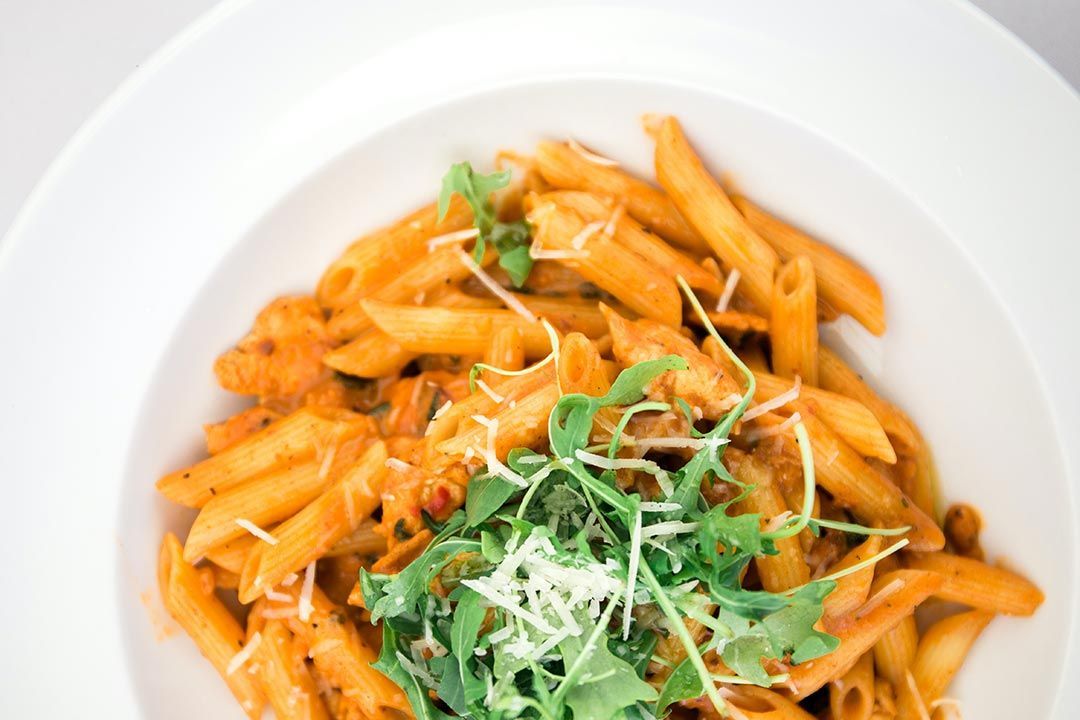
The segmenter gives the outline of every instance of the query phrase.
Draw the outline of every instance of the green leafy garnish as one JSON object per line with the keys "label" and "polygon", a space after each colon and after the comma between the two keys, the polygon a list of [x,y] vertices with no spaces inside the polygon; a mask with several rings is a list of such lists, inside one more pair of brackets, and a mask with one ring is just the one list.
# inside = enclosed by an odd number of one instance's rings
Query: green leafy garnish
{"label": "green leafy garnish", "polygon": [[[661,374],[686,370],[688,362],[674,354],[624,368],[605,395],[562,394],[548,417],[548,448],[515,448],[505,459],[514,477],[507,479],[485,467],[469,481],[464,509],[451,516],[425,552],[395,577],[361,572],[361,588],[373,621],[383,623],[383,649],[375,666],[404,688],[418,718],[442,720],[446,707],[458,715],[483,720],[641,720],[665,717],[676,703],[705,695],[722,715],[727,711],[717,683],[771,686],[787,678],[769,673],[770,660],[794,666],[835,651],[840,640],[815,628],[837,579],[904,547],[904,539],[874,557],[807,585],[777,593],[742,586],[745,568],[753,559],[775,554],[777,540],[822,528],[867,534],[897,534],[901,531],[810,517],[814,486],[813,460],[804,426],[794,426],[803,464],[804,506],[778,526],[765,532],[758,514],[735,514],[736,503],[754,488],[737,483],[723,463],[724,448],[754,393],[754,376],[717,335],[698,301],[679,280],[704,325],[746,377],[746,394],[710,429],[694,429],[689,407],[677,398],[646,399],[651,385]],[[633,416],[670,411],[676,405],[687,414],[695,449],[691,458],[675,469],[672,455],[660,462],[627,454],[620,438]],[[477,204],[478,227],[486,237],[496,226],[485,198],[501,179],[473,175],[468,166],[455,166],[444,185],[445,196],[467,181],[465,200]],[[687,653],[657,692],[646,677],[659,638],[674,635]],[[604,407],[623,413],[609,441],[593,445],[597,413]],[[620,482],[624,471],[653,477],[659,490],[642,495]],[[737,498],[711,507],[701,489],[716,482],[733,486]],[[713,676],[705,658],[718,655],[733,674]],[[708,633],[704,640],[691,634],[687,620],[703,624]]]}
{"label": "green leafy garnish", "polygon": [[532,268],[533,260],[529,252],[531,230],[525,221],[499,222],[490,199],[491,194],[509,184],[511,175],[509,170],[484,175],[476,173],[467,161],[453,164],[443,178],[438,199],[438,220],[442,220],[448,211],[451,198],[455,193],[460,195],[471,208],[475,226],[479,232],[474,247],[473,258],[476,263],[481,263],[489,241],[499,254],[499,265],[505,269],[516,287],[521,287],[525,282]]}

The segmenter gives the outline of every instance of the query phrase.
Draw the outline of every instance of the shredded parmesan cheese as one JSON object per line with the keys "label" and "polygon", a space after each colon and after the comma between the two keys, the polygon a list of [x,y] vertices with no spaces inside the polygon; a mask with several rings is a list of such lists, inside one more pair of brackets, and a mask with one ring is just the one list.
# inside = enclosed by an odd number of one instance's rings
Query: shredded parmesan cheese
{"label": "shredded parmesan cheese", "polygon": [[740,279],[741,275],[738,269],[733,268],[726,279],[724,287],[717,303],[716,312],[726,312],[735,290],[736,286]]}
{"label": "shredded parmesan cheese", "polygon": [[301,621],[307,622],[310,618],[313,609],[312,600],[315,578],[316,563],[313,561],[307,565],[305,572],[298,603],[298,616]]}
{"label": "shredded parmesan cheese", "polygon": [[397,458],[391,457],[385,461],[385,466],[390,469],[400,473],[408,473],[413,469],[411,465]]}
{"label": "shredded parmesan cheese", "polygon": [[226,669],[226,676],[232,675],[249,660],[258,647],[262,638],[260,632],[255,632],[243,648],[234,655],[229,662]]}
{"label": "shredded parmesan cheese", "polygon": [[479,228],[470,228],[444,234],[431,238],[428,242],[428,246],[429,250],[433,250],[438,247],[443,245],[463,242],[475,238],[479,236]]}
{"label": "shredded parmesan cheese", "polygon": [[619,162],[597,154],[585,148],[572,138],[568,138],[567,145],[575,152],[590,163],[606,167],[617,167]]}
{"label": "shredded parmesan cheese", "polygon": [[617,205],[603,229],[603,235],[609,239],[613,238],[619,221],[625,213],[624,207],[621,205]]}
{"label": "shredded parmesan cheese", "polygon": [[796,376],[794,384],[792,388],[774,397],[747,410],[742,417],[743,421],[748,421],[767,413],[782,407],[790,402],[798,399],[801,389],[801,378]]}
{"label": "shredded parmesan cheese", "polygon": [[272,546],[278,545],[278,539],[248,520],[238,517],[235,521],[237,525],[256,537]]}
{"label": "shredded parmesan cheese", "polygon": [[573,250],[547,249],[531,247],[529,253],[531,258],[535,260],[579,260],[589,256],[588,250]]}
{"label": "shredded parmesan cheese", "polygon": [[743,437],[749,442],[756,442],[765,438],[782,434],[801,421],[801,415],[796,412],[779,424],[754,428],[743,434]]}
{"label": "shredded parmesan cheese", "polygon": [[510,309],[516,312],[531,323],[537,322],[537,318],[520,300],[504,289],[465,252],[458,250],[459,260],[497,297]]}
{"label": "shredded parmesan cheese", "polygon": [[313,645],[309,648],[308,655],[309,658],[313,658],[336,648],[342,645],[343,641],[339,639],[326,639]]}
{"label": "shredded parmesan cheese", "polygon": [[269,600],[277,602],[291,602],[293,598],[290,594],[275,591],[271,588],[268,588],[264,593],[265,597]]}
{"label": "shredded parmesan cheese", "polygon": [[453,405],[453,400],[447,400],[443,405],[438,408],[432,416],[432,420],[437,420],[445,414]]}
{"label": "shredded parmesan cheese", "polygon": [[284,587],[290,587],[299,579],[297,574],[293,573],[290,573],[282,580],[281,585]]}
{"label": "shredded parmesan cheese", "polygon": [[496,392],[485,382],[481,379],[477,377],[476,382],[477,386],[496,404],[501,404],[506,398]]}
{"label": "shredded parmesan cheese", "polygon": [[582,250],[589,239],[594,235],[605,227],[606,221],[598,220],[589,223],[582,228],[570,241],[571,246],[576,250]]}

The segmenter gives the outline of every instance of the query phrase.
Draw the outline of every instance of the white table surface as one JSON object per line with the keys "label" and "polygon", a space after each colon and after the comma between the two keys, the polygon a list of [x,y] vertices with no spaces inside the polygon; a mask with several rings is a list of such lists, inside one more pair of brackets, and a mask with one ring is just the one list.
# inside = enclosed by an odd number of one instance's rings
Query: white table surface
{"label": "white table surface", "polygon": [[[0,0],[0,236],[5,232],[18,209],[64,144],[108,95],[154,51],[194,19],[218,3],[213,0]],[[1080,85],[1080,0],[973,0],[1026,42],[1075,87]],[[937,0],[908,0],[912,2],[932,2]]]}

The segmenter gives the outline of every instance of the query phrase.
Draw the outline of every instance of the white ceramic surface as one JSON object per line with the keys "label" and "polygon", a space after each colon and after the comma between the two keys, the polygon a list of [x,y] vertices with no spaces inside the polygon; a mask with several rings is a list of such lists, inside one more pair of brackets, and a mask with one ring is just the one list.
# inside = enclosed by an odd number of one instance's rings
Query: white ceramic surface
{"label": "white ceramic surface", "polygon": [[486,159],[496,147],[571,134],[646,171],[649,149],[635,121],[642,110],[677,112],[706,157],[764,203],[850,251],[881,277],[891,314],[880,387],[908,407],[932,440],[949,497],[972,500],[986,511],[987,543],[1047,589],[1048,601],[1033,620],[995,622],[954,688],[973,718],[1076,717],[1080,699],[1061,679],[1075,676],[1077,552],[1075,478],[1079,429],[1076,331],[1050,311],[1070,300],[1069,269],[1080,259],[1069,204],[1080,182],[1080,102],[1021,47],[960,6],[840,3],[812,9],[780,0],[752,5],[684,2],[662,12],[632,3],[523,9],[514,3],[417,4],[390,11],[328,1],[303,14],[286,2],[226,6],[170,45],[85,128],[22,213],[0,250],[0,324],[4,339],[0,436],[6,439],[2,476],[13,502],[0,545],[10,584],[0,604],[16,618],[2,664],[4,716],[93,716],[175,718],[240,717],[220,682],[184,638],[156,641],[163,620],[153,587],[153,559],[162,528],[186,521],[153,496],[151,484],[161,471],[196,456],[199,423],[220,417],[228,403],[209,375],[213,356],[246,330],[255,311],[274,294],[311,287],[325,263],[355,235],[431,197],[443,169],[454,159]]}

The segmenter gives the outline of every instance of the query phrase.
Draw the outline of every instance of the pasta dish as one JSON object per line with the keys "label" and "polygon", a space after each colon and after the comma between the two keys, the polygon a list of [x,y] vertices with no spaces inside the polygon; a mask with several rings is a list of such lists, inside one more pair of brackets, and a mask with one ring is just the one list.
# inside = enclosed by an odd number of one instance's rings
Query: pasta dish
{"label": "pasta dish", "polygon": [[1031,615],[1044,599],[1031,581],[983,558],[980,514],[970,505],[940,506],[929,449],[915,424],[819,340],[819,324],[845,316],[876,336],[886,331],[883,296],[875,279],[854,261],[721,186],[695,153],[676,118],[647,116],[658,187],[574,142],[541,142],[532,156],[502,151],[486,176],[464,161],[449,168],[435,202],[353,243],[327,268],[312,295],[279,297],[259,312],[249,333],[216,360],[214,371],[223,389],[256,399],[251,408],[205,428],[208,458],[160,478],[156,487],[169,500],[198,511],[186,539],[165,535],[157,571],[164,606],[214,666],[249,718],[316,719],[648,720],[664,718],[947,720],[961,715],[947,688],[983,629],[998,615]]}

